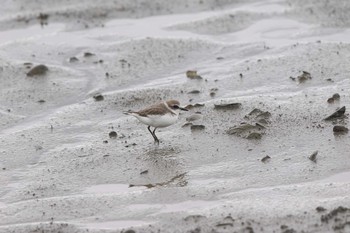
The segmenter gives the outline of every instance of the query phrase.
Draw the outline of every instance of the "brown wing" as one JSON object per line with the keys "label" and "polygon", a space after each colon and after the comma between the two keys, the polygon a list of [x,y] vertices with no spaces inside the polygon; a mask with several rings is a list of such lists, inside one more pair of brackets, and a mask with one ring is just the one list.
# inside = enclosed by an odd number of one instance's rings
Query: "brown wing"
{"label": "brown wing", "polygon": [[149,115],[162,115],[168,112],[168,110],[163,108],[155,107],[152,106],[152,107],[144,109],[135,113],[139,114],[140,116],[147,117]]}

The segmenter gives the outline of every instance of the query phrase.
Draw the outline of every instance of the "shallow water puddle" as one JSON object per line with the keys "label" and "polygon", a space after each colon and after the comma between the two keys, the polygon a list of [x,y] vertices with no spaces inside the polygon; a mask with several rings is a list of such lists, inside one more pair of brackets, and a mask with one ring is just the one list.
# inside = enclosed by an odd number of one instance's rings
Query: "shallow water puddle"
{"label": "shallow water puddle", "polygon": [[220,205],[220,202],[218,201],[207,201],[199,200],[195,200],[193,201],[186,201],[178,203],[171,204],[167,204],[163,205],[162,210],[161,209],[160,213],[168,213],[174,212],[187,211],[195,209],[200,209],[202,210],[206,208],[210,208],[211,207]]}
{"label": "shallow water puddle", "polygon": [[89,194],[96,193],[94,194],[101,193],[124,193],[137,191],[146,189],[146,187],[138,186],[140,187],[129,187],[129,185],[123,184],[99,184],[101,185],[97,185],[89,187],[84,190],[84,193],[91,193]]}
{"label": "shallow water puddle", "polygon": [[60,23],[53,23],[48,26],[44,27],[44,28],[39,25],[35,25],[30,27],[19,29],[10,30],[4,31],[0,31],[0,45],[4,45],[4,44],[17,42],[21,40],[25,41],[33,39],[36,39],[47,36],[52,36],[65,29],[65,25]]}
{"label": "shallow water puddle", "polygon": [[327,178],[321,180],[321,182],[325,182],[338,183],[348,183],[350,180],[350,172],[341,172],[343,173],[339,173],[331,176]]}
{"label": "shallow water puddle", "polygon": [[118,221],[113,221],[103,222],[89,223],[84,225],[84,227],[90,228],[101,229],[115,229],[122,228],[133,227],[142,225],[151,224],[151,222],[139,221],[125,220],[122,220]]}

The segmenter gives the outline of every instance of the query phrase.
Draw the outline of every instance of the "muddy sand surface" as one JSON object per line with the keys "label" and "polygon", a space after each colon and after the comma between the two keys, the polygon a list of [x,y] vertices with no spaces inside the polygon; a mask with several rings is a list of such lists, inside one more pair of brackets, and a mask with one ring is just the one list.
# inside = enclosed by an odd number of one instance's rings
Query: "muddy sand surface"
{"label": "muddy sand surface", "polygon": [[[107,232],[196,232],[350,232],[350,143],[348,129],[350,100],[350,1],[286,0],[242,1],[238,0],[164,1],[139,0],[127,1],[79,1],[5,0],[0,9],[0,232]],[[157,131],[161,142],[157,147],[146,127],[132,117],[122,114],[167,99],[177,99],[190,110],[181,114],[178,124]]]}

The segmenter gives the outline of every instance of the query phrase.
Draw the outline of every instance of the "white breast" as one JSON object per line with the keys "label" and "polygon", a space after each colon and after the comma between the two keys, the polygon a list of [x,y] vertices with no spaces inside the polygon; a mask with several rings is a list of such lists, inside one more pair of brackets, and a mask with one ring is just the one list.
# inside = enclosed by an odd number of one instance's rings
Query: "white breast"
{"label": "white breast", "polygon": [[169,126],[175,123],[178,119],[178,115],[171,114],[169,113],[170,114],[160,115],[148,115],[147,117],[143,117],[135,114],[132,115],[134,116],[141,122],[147,125],[149,125],[153,127],[160,128]]}

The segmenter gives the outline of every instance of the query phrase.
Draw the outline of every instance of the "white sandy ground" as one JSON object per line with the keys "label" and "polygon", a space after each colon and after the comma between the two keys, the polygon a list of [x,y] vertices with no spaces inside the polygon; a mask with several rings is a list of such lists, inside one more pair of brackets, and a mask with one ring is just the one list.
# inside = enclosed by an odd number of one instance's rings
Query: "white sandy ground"
{"label": "white sandy ground", "polygon": [[[132,1],[86,1],[84,5],[77,1],[5,1],[0,10],[0,232],[285,232],[350,232],[350,135],[333,136],[333,124],[322,120],[340,107],[350,108],[350,21],[349,17],[350,2],[345,0],[334,2],[310,0],[306,1],[156,1],[136,0]],[[137,110],[161,99],[180,99],[183,104],[200,103],[205,105],[182,114],[178,124],[158,131],[161,145],[156,148],[145,126],[121,112],[131,109]],[[248,120],[243,117],[256,108],[271,112],[269,123],[261,140],[250,140],[226,133],[228,129]],[[48,65],[49,73],[40,77],[28,77],[25,62]],[[205,125],[205,130],[191,131],[189,127],[182,127],[186,118],[199,110],[204,117],[193,123]],[[219,110],[214,108],[214,103],[242,103],[241,108],[234,110]],[[312,79],[302,83],[289,79],[300,75],[303,71],[311,72]],[[185,75],[186,70],[196,69],[204,80],[189,80]],[[49,13],[48,25],[39,26],[38,13]],[[341,99],[329,105],[326,100],[335,93],[339,93]],[[317,164],[307,158],[317,149]],[[94,101],[95,94],[103,94],[104,101]],[[109,138],[109,131],[117,131],[117,138]],[[265,164],[260,160],[267,155],[272,158]],[[84,57],[84,52],[92,52],[94,56]],[[218,88],[214,96],[209,95],[213,88]],[[76,57],[79,61],[69,62],[70,57]],[[187,94],[194,90],[199,90],[200,94]],[[347,126],[348,119],[338,123]]]}

